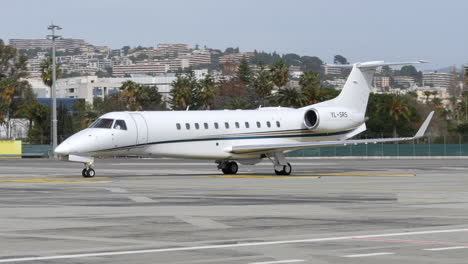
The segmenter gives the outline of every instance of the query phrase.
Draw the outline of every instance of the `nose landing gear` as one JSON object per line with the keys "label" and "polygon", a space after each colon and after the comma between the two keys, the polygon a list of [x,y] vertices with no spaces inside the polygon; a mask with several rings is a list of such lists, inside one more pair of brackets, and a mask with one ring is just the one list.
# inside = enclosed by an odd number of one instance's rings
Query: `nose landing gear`
{"label": "nose landing gear", "polygon": [[95,172],[92,168],[93,163],[85,163],[85,167],[82,171],[82,176],[86,178],[91,178],[95,176]]}

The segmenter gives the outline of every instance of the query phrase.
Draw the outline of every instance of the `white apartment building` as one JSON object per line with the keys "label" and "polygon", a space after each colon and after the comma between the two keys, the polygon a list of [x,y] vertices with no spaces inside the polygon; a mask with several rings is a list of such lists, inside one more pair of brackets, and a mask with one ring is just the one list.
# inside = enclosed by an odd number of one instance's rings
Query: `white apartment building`
{"label": "white apartment building", "polygon": [[449,87],[451,82],[453,81],[454,77],[452,73],[429,72],[423,72],[423,86],[430,86],[447,88]]}
{"label": "white apartment building", "polygon": [[[99,78],[96,76],[85,76],[60,79],[57,80],[57,98],[78,98],[85,99],[87,103],[92,103],[95,97],[104,97],[110,94],[117,92],[123,82],[130,80],[136,83],[149,86],[156,86],[163,97],[163,98],[167,98],[172,87],[172,83],[176,78],[175,74],[165,74],[167,75],[151,76],[143,76],[119,78]],[[50,98],[50,88],[43,84],[42,80],[39,78],[28,78],[27,80],[32,87],[37,97],[41,97]],[[203,77],[203,71],[198,74]]]}
{"label": "white apartment building", "polygon": [[415,83],[415,79],[413,77],[409,76],[394,76],[393,79],[395,83],[401,85],[405,87],[410,87],[414,85]]}
{"label": "white apartment building", "polygon": [[323,66],[325,75],[339,75],[343,72],[342,71],[343,68],[333,65],[328,65],[326,64]]}
{"label": "white apartment building", "polygon": [[230,54],[219,57],[219,63],[222,64],[230,63],[235,64],[239,64],[241,60],[241,59],[245,57],[247,60],[255,55],[254,54],[253,52],[241,52],[243,53],[238,53]]}
{"label": "white apartment building", "polygon": [[189,59],[185,58],[177,58],[173,59],[159,60],[138,62],[134,64],[128,65],[114,65],[112,69],[113,69],[113,75],[118,77],[122,77],[126,75],[135,74],[140,74],[155,75],[164,74],[170,72],[176,72],[180,69],[184,69],[189,67],[190,65]]}
{"label": "white apartment building", "polygon": [[[49,39],[9,39],[9,45],[17,49],[36,49],[34,48],[47,49],[52,48],[52,41]],[[59,50],[72,50],[80,47],[87,44],[83,39],[62,38],[64,39],[56,39],[56,48]]]}
{"label": "white apartment building", "polygon": [[373,80],[373,87],[378,88],[383,88],[390,87],[390,77],[386,76],[375,76]]}

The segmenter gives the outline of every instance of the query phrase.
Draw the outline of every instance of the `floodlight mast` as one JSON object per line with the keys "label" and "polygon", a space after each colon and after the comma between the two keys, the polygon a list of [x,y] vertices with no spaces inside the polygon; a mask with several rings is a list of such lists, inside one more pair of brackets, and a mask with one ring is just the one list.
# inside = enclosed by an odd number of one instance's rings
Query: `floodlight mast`
{"label": "floodlight mast", "polygon": [[51,109],[52,107],[51,116],[51,134],[52,148],[50,152],[49,158],[56,158],[55,150],[57,146],[57,124],[56,91],[56,45],[55,40],[61,37],[55,34],[55,30],[61,30],[61,27],[52,23],[52,24],[48,26],[48,30],[51,30],[52,34],[47,36],[47,38],[52,40],[52,76],[51,99]]}

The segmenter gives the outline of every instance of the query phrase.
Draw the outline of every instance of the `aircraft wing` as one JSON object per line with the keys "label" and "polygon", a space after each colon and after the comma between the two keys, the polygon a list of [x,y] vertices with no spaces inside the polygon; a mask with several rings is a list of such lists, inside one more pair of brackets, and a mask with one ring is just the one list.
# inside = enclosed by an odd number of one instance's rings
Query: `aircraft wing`
{"label": "aircraft wing", "polygon": [[306,148],[311,148],[329,146],[338,146],[345,145],[343,146],[354,144],[354,145],[361,144],[370,144],[392,142],[405,141],[417,139],[423,136],[425,133],[433,116],[434,112],[433,110],[427,117],[417,132],[413,137],[391,138],[364,139],[354,140],[321,141],[313,142],[305,142],[289,144],[264,144],[244,145],[232,146],[231,153],[238,154],[242,154],[253,153],[257,152],[262,153],[274,151],[287,151]]}

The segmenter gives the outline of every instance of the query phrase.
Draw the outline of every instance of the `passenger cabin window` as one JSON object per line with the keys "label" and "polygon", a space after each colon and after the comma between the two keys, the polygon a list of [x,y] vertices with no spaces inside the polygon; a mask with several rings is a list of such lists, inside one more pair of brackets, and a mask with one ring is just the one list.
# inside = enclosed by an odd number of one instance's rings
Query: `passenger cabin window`
{"label": "passenger cabin window", "polygon": [[112,119],[108,119],[102,118],[104,119],[98,119],[94,122],[91,124],[90,128],[106,128],[110,129],[112,126],[114,120]]}
{"label": "passenger cabin window", "polygon": [[198,130],[200,127],[198,123],[195,123],[195,128]]}
{"label": "passenger cabin window", "polygon": [[209,128],[208,123],[204,123],[204,128],[207,129]]}
{"label": "passenger cabin window", "polygon": [[179,131],[181,128],[181,127],[180,123],[178,123],[177,122],[176,127]]}
{"label": "passenger cabin window", "polygon": [[186,129],[189,130],[190,128],[190,124],[188,123],[184,124],[186,125]]}
{"label": "passenger cabin window", "polygon": [[276,121],[276,124],[278,128],[281,126],[279,121]]}
{"label": "passenger cabin window", "polygon": [[219,127],[218,123],[216,122],[215,121],[214,126],[217,130]]}
{"label": "passenger cabin window", "polygon": [[127,128],[126,124],[124,120],[116,120],[116,121],[113,127],[114,129],[123,130],[127,130]]}
{"label": "passenger cabin window", "polygon": [[225,122],[225,128],[228,129],[229,129],[229,123],[227,122]]}
{"label": "passenger cabin window", "polygon": [[268,128],[272,127],[271,126],[271,124],[268,120],[266,123]]}
{"label": "passenger cabin window", "polygon": [[249,128],[249,122],[245,122],[245,127],[248,128]]}
{"label": "passenger cabin window", "polygon": [[261,126],[261,123],[257,121],[256,123],[258,128],[262,127]]}
{"label": "passenger cabin window", "polygon": [[236,128],[240,128],[240,126],[238,122],[235,122],[235,124]]}

